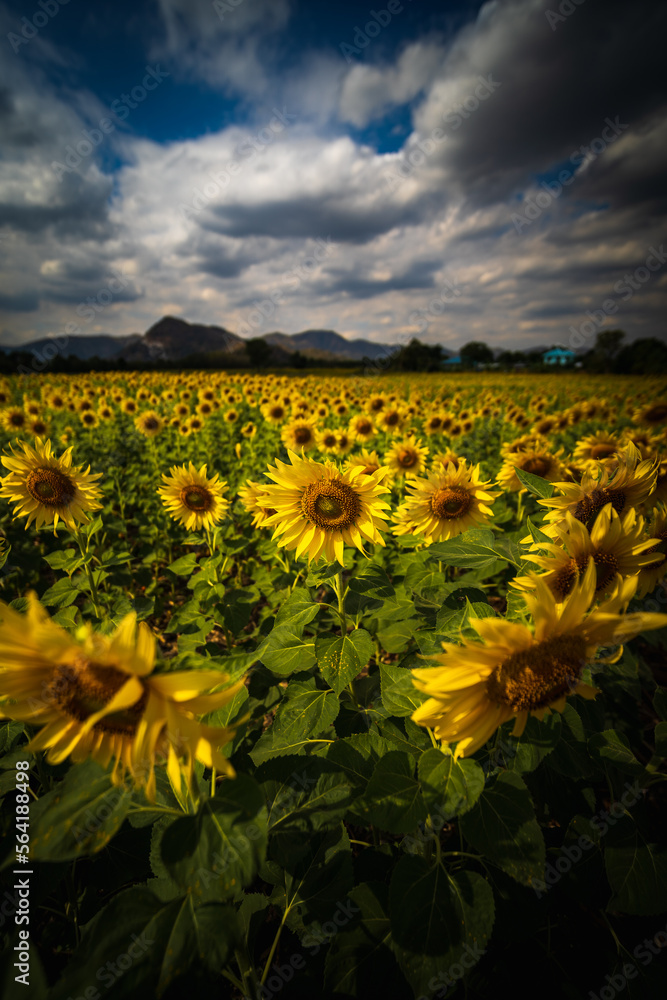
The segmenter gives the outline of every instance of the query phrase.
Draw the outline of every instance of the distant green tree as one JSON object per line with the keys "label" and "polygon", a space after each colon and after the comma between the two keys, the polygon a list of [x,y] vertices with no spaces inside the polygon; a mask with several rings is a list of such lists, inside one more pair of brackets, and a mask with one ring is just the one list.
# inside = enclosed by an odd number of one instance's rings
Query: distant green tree
{"label": "distant green tree", "polygon": [[531,359],[522,351],[512,351],[506,350],[501,353],[497,359],[499,364],[503,366],[511,366],[519,364],[529,364]]}
{"label": "distant green tree", "polygon": [[608,371],[612,371],[614,366],[614,359],[621,348],[622,343],[625,338],[625,333],[619,329],[605,330],[598,332],[593,350],[589,360],[589,365],[599,370]]}
{"label": "distant green tree", "polygon": [[643,338],[625,346],[619,352],[614,361],[614,371],[618,373],[633,374],[662,374],[667,372],[667,344],[655,338]]}
{"label": "distant green tree", "polygon": [[389,367],[394,370],[403,371],[413,371],[428,372],[440,370],[443,357],[440,345],[425,345],[414,337],[408,344],[392,355]]}
{"label": "distant green tree", "polygon": [[245,345],[251,367],[261,368],[266,366],[270,363],[272,352],[270,345],[262,338],[252,338],[247,341]]}
{"label": "distant green tree", "polygon": [[494,358],[492,350],[483,342],[473,341],[463,346],[459,353],[463,363],[468,367],[474,367],[475,364],[487,364],[493,362]]}
{"label": "distant green tree", "polygon": [[291,354],[291,363],[292,367],[297,368],[303,368],[308,367],[309,359],[297,350]]}

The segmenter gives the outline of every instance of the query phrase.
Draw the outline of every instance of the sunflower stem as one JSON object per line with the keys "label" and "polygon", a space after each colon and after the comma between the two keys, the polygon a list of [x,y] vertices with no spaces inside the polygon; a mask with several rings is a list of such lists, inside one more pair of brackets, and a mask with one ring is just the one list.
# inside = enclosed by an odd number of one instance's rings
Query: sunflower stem
{"label": "sunflower stem", "polygon": [[240,949],[236,949],[234,954],[242,979],[242,992],[245,997],[257,997],[260,991],[255,970],[245,954]]}
{"label": "sunflower stem", "polygon": [[90,590],[92,604],[97,618],[102,620],[103,616],[99,604],[98,592],[91,567],[88,552],[88,545],[84,546],[83,538],[79,528],[75,528],[72,532],[77,542],[84,564]]}
{"label": "sunflower stem", "polygon": [[216,781],[217,775],[215,765],[212,769],[211,780],[211,798],[215,797],[216,785]]}
{"label": "sunflower stem", "polygon": [[605,923],[617,946],[619,952],[625,950],[622,945],[609,920],[603,910],[599,910],[600,913]]}
{"label": "sunflower stem", "polygon": [[343,581],[343,570],[341,567],[335,576],[333,584],[334,590],[338,599],[338,610],[341,620],[341,635],[346,635],[347,631],[347,623],[344,602],[345,595]]}
{"label": "sunflower stem", "polygon": [[646,770],[652,773],[657,772],[662,763],[664,758],[658,754],[653,754],[649,762],[646,766]]}
{"label": "sunflower stem", "polygon": [[69,919],[71,910],[75,936],[76,945],[80,945],[80,936],[79,921],[78,904],[75,879],[76,864],[75,860],[70,871],[67,872],[65,881],[67,886],[68,902],[66,905],[66,912]]}
{"label": "sunflower stem", "polygon": [[244,983],[243,983],[231,972],[227,969],[221,969],[221,975],[223,976],[235,986],[242,994],[246,995]]}
{"label": "sunflower stem", "polygon": [[[430,815],[426,821],[426,825],[430,830],[431,834],[436,850],[436,857],[435,861],[436,867],[440,865],[442,861],[442,850],[439,835],[434,827]],[[428,855],[428,860],[431,861],[431,852],[429,848]]]}
{"label": "sunflower stem", "polygon": [[279,927],[274,939],[264,968],[260,982],[260,985],[264,985],[269,973],[271,964],[277,948],[283,928],[290,910],[292,906],[288,905],[285,910]]}

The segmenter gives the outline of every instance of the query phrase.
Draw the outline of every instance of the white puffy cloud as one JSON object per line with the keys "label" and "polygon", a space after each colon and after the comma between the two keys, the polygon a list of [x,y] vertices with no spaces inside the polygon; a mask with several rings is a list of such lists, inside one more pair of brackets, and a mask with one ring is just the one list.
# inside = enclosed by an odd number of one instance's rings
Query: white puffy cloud
{"label": "white puffy cloud", "polygon": [[389,109],[409,103],[422,92],[427,85],[431,84],[444,58],[444,46],[435,42],[415,42],[404,49],[394,65],[378,66],[361,63],[354,64],[344,79],[340,93],[339,113],[341,120],[363,128],[371,121],[380,117]]}

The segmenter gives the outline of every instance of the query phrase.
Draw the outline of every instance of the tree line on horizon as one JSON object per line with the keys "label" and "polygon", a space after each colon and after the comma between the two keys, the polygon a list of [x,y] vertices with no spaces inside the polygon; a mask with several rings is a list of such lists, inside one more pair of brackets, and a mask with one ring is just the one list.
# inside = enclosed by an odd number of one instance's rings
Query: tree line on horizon
{"label": "tree line on horizon", "polygon": [[[629,374],[635,375],[667,373],[667,344],[656,338],[644,338],[625,344],[626,334],[621,330],[598,331],[594,346],[565,365],[546,365],[543,360],[543,353],[506,350],[497,355],[484,341],[471,341],[460,348],[461,369],[475,370],[492,366],[494,370],[561,371],[582,370],[589,372]],[[0,373],[5,375],[34,372],[65,373],[84,373],[94,371],[207,369],[216,370],[231,368],[266,370],[275,366],[270,345],[262,338],[252,338],[246,342],[244,354],[230,356],[221,352],[196,352],[177,360],[157,359],[153,361],[128,363],[124,358],[104,359],[97,357],[82,359],[72,355],[58,355],[47,364],[36,368],[31,351],[0,352]],[[436,372],[442,370],[447,357],[440,345],[424,344],[415,338],[379,361],[365,358],[363,362],[342,358],[330,359],[309,357],[296,350],[282,369],[331,368],[349,369],[350,373],[371,368],[388,372]]]}

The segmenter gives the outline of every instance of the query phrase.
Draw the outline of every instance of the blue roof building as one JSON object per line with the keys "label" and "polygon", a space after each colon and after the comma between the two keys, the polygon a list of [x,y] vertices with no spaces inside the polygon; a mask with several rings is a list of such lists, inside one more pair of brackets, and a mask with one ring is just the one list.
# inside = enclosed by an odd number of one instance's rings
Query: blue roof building
{"label": "blue roof building", "polygon": [[462,362],[460,356],[453,356],[443,360],[442,363],[443,366],[460,366]]}
{"label": "blue roof building", "polygon": [[555,365],[565,365],[575,360],[576,354],[572,351],[560,348],[555,348],[548,351],[541,357],[544,364]]}

